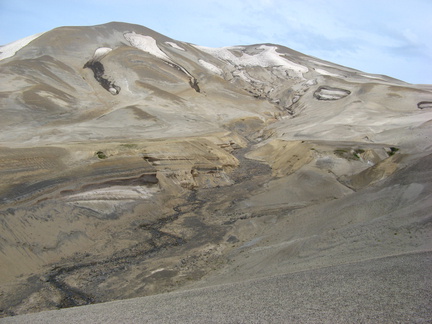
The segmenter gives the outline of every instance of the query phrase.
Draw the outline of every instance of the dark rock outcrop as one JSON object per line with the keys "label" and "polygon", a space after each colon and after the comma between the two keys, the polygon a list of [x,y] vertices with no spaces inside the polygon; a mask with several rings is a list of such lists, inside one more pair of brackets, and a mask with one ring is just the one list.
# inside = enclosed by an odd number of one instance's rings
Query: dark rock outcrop
{"label": "dark rock outcrop", "polygon": [[417,106],[420,109],[425,109],[432,108],[432,101],[422,101],[418,103]]}
{"label": "dark rock outcrop", "polygon": [[337,88],[325,86],[320,86],[314,93],[314,97],[319,100],[336,100],[341,99],[351,94],[352,93],[348,90]]}
{"label": "dark rock outcrop", "polygon": [[105,70],[103,64],[99,61],[90,60],[85,64],[83,68],[89,68],[93,71],[94,75],[94,78],[98,81],[101,86],[112,94],[115,95],[119,94],[121,88],[112,81],[108,80],[105,76]]}

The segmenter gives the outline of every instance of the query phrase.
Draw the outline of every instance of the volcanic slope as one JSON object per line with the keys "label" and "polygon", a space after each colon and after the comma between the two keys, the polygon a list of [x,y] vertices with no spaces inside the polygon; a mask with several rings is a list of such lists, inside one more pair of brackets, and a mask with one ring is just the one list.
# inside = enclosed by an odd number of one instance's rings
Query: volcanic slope
{"label": "volcanic slope", "polygon": [[[267,44],[213,48],[177,41],[142,26],[116,22],[90,27],[62,27],[0,47],[0,116],[0,178],[0,310],[5,322],[25,319],[9,316],[136,297],[171,298],[166,292],[214,294],[217,287],[251,293],[252,285],[288,280],[287,289],[262,297],[279,302],[292,295],[291,288],[309,291],[316,280],[335,280],[323,288],[331,296],[342,290],[348,317],[337,311],[339,302],[320,300],[316,309],[309,303],[300,303],[296,309],[282,308],[297,320],[317,320],[317,309],[328,309],[323,320],[374,320],[389,321],[396,307],[406,320],[426,321],[432,315],[424,300],[432,295],[430,267],[432,204],[431,193],[432,85],[414,85],[382,75],[369,74],[311,57],[279,45]],[[369,269],[371,276],[363,287],[357,267]],[[379,297],[381,309],[370,309],[370,294]],[[378,280],[392,264],[391,280]],[[398,293],[396,300],[381,291]],[[333,271],[342,275],[341,282],[331,275]],[[302,272],[305,285],[297,285]],[[169,318],[158,314],[161,323]],[[393,285],[408,288],[395,291]],[[318,295],[308,294],[311,301]],[[361,299],[355,292],[363,291]]]}

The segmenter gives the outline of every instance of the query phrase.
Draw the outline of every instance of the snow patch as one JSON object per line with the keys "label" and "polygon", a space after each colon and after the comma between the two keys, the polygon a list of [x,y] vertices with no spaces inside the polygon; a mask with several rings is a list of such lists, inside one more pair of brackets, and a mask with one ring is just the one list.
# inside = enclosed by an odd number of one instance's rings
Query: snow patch
{"label": "snow patch", "polygon": [[316,85],[317,83],[316,79],[310,79],[304,83],[308,86]]}
{"label": "snow patch", "polygon": [[132,93],[131,89],[130,91],[129,83],[127,79],[123,80],[125,81],[125,85],[127,85],[125,87],[128,92]]}
{"label": "snow patch", "polygon": [[46,91],[39,91],[35,93],[42,97],[46,98],[50,100],[55,104],[61,107],[64,107],[68,105],[69,104],[65,101],[59,98],[54,94],[50,92]]}
{"label": "snow patch", "polygon": [[125,39],[129,41],[132,46],[135,47],[152,55],[167,61],[172,62],[170,58],[162,51],[160,49],[157,45],[156,40],[150,36],[140,35],[142,34],[137,34],[134,32],[130,33],[125,33],[124,35]]}
{"label": "snow patch", "polygon": [[172,60],[159,48],[155,39],[150,36],[143,35],[133,32],[131,33],[125,33],[124,35],[125,39],[129,41],[131,45],[137,48],[163,60],[169,65],[181,71],[186,74],[189,78],[189,83],[193,89],[199,92],[199,88],[197,79],[190,74],[185,68],[177,64]]}
{"label": "snow patch", "polygon": [[253,78],[244,70],[239,70],[232,72],[232,75],[236,77],[242,78],[244,80],[248,82],[250,82],[258,84],[262,84],[263,82],[259,80]]}
{"label": "snow patch", "polygon": [[321,62],[314,60],[310,60],[311,63],[314,63],[322,66],[333,67],[332,65]]}
{"label": "snow patch", "polygon": [[115,95],[119,93],[117,89],[113,87],[111,87],[107,90],[112,94]]}
{"label": "snow patch", "polygon": [[96,49],[94,54],[93,56],[93,60],[99,60],[113,50],[111,49],[113,48],[105,47],[101,47]]}
{"label": "snow patch", "polygon": [[28,44],[35,39],[41,36],[44,33],[37,33],[39,34],[32,35],[16,41],[0,47],[0,60],[2,60],[10,57],[15,55],[16,53],[17,52]]}
{"label": "snow patch", "polygon": [[151,271],[150,275],[151,273],[151,275],[155,273],[160,272],[165,270],[165,268],[161,268]]}
{"label": "snow patch", "polygon": [[375,76],[363,74],[359,74],[360,76],[368,78],[380,80],[384,80],[385,82],[385,79]]}
{"label": "snow patch", "polygon": [[78,201],[101,200],[124,200],[145,199],[149,198],[159,191],[158,187],[131,186],[113,186],[111,187],[103,188],[91,190],[84,192],[71,195],[67,198],[70,201]]}
{"label": "snow patch", "polygon": [[302,74],[308,72],[308,67],[292,62],[281,56],[281,54],[276,51],[278,47],[274,46],[261,45],[255,49],[260,50],[259,53],[252,55],[242,52],[241,56],[234,55],[231,50],[244,50],[244,47],[234,47],[212,48],[193,45],[198,49],[211,55],[219,59],[226,61],[235,66],[251,66],[272,67],[277,66],[285,68],[295,72],[298,76],[302,77]]}
{"label": "snow patch", "polygon": [[317,69],[319,68],[315,69],[315,71],[323,75],[338,77],[340,77],[340,75],[332,73],[322,69]]}
{"label": "snow patch", "polygon": [[201,59],[198,60],[198,61],[203,67],[216,74],[221,75],[223,74],[223,71],[219,68],[212,64]]}
{"label": "snow patch", "polygon": [[175,43],[173,42],[164,42],[174,48],[184,51],[186,50],[184,49]]}

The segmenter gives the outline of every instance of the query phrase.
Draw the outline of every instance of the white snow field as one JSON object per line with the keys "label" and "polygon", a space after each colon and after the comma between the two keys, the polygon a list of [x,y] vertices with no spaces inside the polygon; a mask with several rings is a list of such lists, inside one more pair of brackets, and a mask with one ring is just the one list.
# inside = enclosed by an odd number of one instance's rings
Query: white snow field
{"label": "white snow field", "polygon": [[39,37],[45,33],[38,33],[13,42],[0,47],[0,60],[1,60],[14,56],[20,49],[24,47],[28,44],[35,39]]}
{"label": "white snow field", "polygon": [[150,36],[140,35],[142,34],[137,34],[134,32],[130,33],[125,33],[124,36],[130,43],[133,46],[139,49],[164,60],[171,62],[171,59],[163,52],[160,49],[157,45],[156,40]]}

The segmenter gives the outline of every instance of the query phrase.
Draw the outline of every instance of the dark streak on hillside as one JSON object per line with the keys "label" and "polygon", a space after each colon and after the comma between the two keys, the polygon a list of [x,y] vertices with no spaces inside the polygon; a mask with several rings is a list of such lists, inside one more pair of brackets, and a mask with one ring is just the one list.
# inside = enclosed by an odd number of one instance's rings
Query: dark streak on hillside
{"label": "dark streak on hillside", "polygon": [[121,88],[118,86],[113,82],[104,77],[105,70],[103,65],[100,61],[96,61],[90,60],[82,67],[85,68],[89,68],[93,71],[94,75],[94,78],[98,81],[101,86],[112,94],[115,95],[119,94]]}
{"label": "dark streak on hillside", "polygon": [[420,109],[425,109],[432,108],[432,101],[422,101],[418,103],[417,106]]}
{"label": "dark streak on hillside", "polygon": [[184,68],[181,66],[172,62],[164,61],[165,63],[183,73],[187,75],[189,79],[189,84],[193,90],[194,89],[196,92],[200,93],[200,89],[198,85],[198,80]]}

